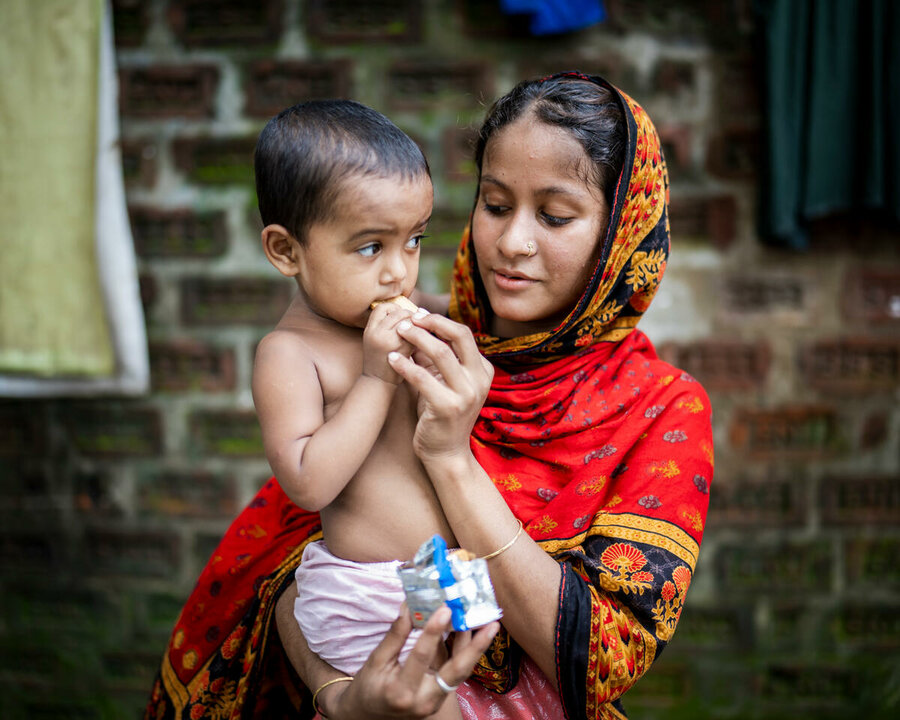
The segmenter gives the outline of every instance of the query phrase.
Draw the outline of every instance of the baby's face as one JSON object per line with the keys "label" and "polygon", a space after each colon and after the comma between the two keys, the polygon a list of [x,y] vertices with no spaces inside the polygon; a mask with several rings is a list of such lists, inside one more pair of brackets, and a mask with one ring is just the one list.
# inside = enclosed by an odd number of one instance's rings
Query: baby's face
{"label": "baby's face", "polygon": [[430,178],[424,175],[412,179],[372,177],[352,177],[344,181],[337,200],[333,219],[309,227],[306,243],[299,249],[301,262],[298,280],[310,308],[320,315],[354,327],[365,327],[372,302],[411,293],[416,284],[421,239],[432,213],[433,189]]}

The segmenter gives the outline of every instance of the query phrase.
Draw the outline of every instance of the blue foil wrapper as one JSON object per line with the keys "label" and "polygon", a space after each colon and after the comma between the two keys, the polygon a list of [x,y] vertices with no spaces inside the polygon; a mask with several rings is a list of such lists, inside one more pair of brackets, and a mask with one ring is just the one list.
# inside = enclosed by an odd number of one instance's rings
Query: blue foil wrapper
{"label": "blue foil wrapper", "polygon": [[412,618],[414,627],[423,627],[431,615],[445,604],[450,608],[453,628],[457,631],[464,631],[483,626],[502,617],[502,611],[497,604],[485,559],[474,557],[465,550],[448,550],[446,542],[441,536],[436,535],[421,545],[411,561],[404,564],[398,570]]}

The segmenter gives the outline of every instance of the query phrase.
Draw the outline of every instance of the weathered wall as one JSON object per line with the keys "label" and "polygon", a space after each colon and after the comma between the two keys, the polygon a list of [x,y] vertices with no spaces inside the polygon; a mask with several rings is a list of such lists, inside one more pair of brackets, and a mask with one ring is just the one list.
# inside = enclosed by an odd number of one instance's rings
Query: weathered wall
{"label": "weathered wall", "polygon": [[0,401],[0,715],[4,718],[137,717],[175,616],[221,532],[268,474],[248,386],[254,345],[279,316],[292,287],[267,264],[259,248],[251,165],[254,138],[267,118],[285,106],[310,97],[350,96],[384,111],[421,143],[435,172],[436,214],[422,258],[424,287],[441,290],[474,191],[467,143],[488,102],[523,77],[574,68],[604,74],[643,104],[660,129],[672,178],[672,257],[660,295],[642,325],[668,357],[703,381],[713,401],[717,467],[703,553],[683,621],[670,649],[628,698],[635,718],[730,718],[885,717],[900,704],[900,301],[898,234],[823,222],[809,253],[790,254],[769,249],[756,236],[754,218],[761,117],[750,0],[682,2],[607,0],[608,23],[564,37],[532,39],[488,2],[472,0],[383,0],[360,7],[348,0],[115,0],[124,163],[151,348],[153,391],[138,400]]}

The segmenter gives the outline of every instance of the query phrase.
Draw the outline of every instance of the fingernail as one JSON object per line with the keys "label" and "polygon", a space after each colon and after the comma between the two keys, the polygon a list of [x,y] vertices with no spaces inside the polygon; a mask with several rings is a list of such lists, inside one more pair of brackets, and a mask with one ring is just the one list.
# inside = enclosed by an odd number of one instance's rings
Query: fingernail
{"label": "fingernail", "polygon": [[395,351],[392,351],[388,353],[388,358],[389,362],[393,362],[400,358],[400,353]]}
{"label": "fingernail", "polygon": [[429,311],[424,308],[420,307],[419,307],[414,314],[413,317],[418,318],[424,317],[429,314]]}
{"label": "fingernail", "polygon": [[408,320],[403,320],[397,326],[398,330],[403,331],[410,329],[412,327],[412,323]]}

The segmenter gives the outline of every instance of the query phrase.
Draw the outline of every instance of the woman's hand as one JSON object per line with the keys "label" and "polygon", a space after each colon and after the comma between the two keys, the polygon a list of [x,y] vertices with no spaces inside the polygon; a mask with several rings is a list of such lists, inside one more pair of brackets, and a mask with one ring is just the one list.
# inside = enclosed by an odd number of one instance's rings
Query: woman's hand
{"label": "woman's hand", "polygon": [[467,327],[437,314],[431,314],[398,324],[397,331],[401,337],[415,347],[414,357],[420,359],[418,363],[398,353],[390,353],[389,361],[393,370],[418,391],[420,415],[414,438],[414,450],[426,466],[430,460],[469,454],[469,435],[487,396],[493,376],[493,367],[479,352],[471,332]]}
{"label": "woman's hand", "polygon": [[381,720],[387,718],[424,718],[436,712],[447,698],[448,694],[440,688],[435,678],[436,673],[447,686],[457,686],[468,678],[475,663],[488,647],[499,628],[499,623],[493,623],[474,632],[457,633],[454,639],[452,654],[436,671],[431,669],[437,659],[443,652],[443,632],[450,630],[450,609],[442,608],[431,617],[404,664],[398,662],[398,655],[412,626],[405,604],[400,616],[356,676],[325,710],[329,718],[337,720]]}
{"label": "woman's hand", "polygon": [[[412,623],[405,605],[398,618],[352,681],[335,683],[323,689],[316,702],[330,720],[374,720],[395,719],[418,720],[434,713],[448,696],[435,681],[435,666],[443,682],[452,687],[466,680],[479,657],[485,652],[499,629],[499,623],[492,623],[474,632],[456,633],[451,653],[447,658],[443,643],[443,633],[450,630],[450,611],[444,607],[431,617],[405,662],[401,664],[399,654],[412,628]],[[282,594],[277,603],[275,613],[278,632],[291,664],[311,691],[342,675],[311,652],[293,616],[293,604],[297,596],[296,585],[292,583]]]}

